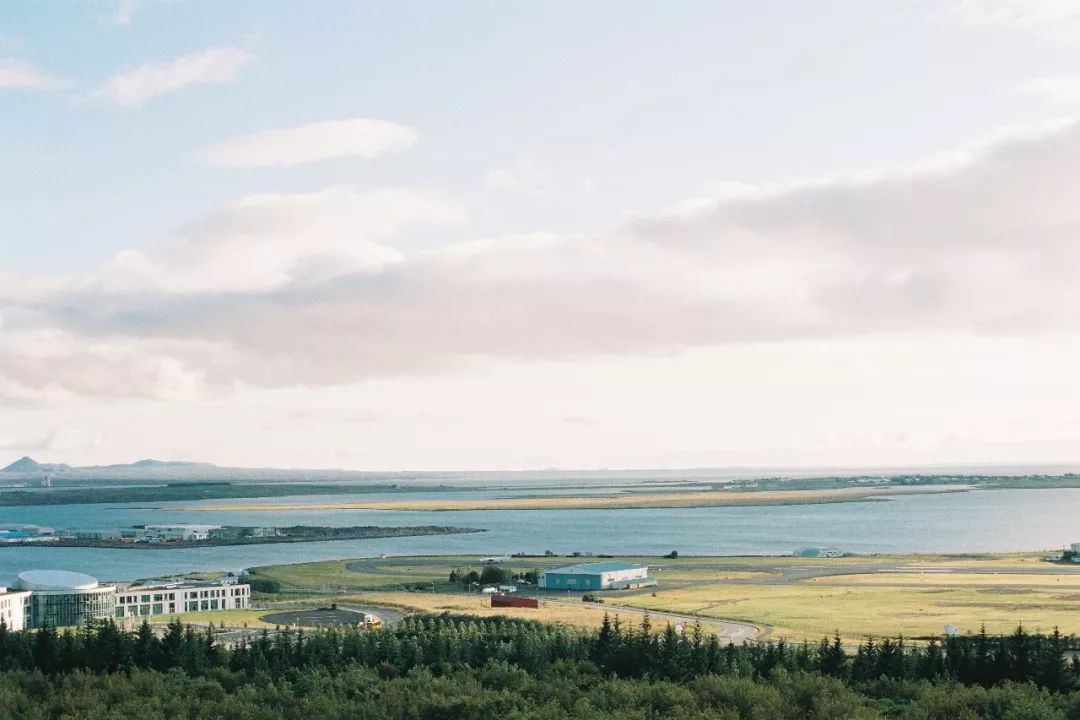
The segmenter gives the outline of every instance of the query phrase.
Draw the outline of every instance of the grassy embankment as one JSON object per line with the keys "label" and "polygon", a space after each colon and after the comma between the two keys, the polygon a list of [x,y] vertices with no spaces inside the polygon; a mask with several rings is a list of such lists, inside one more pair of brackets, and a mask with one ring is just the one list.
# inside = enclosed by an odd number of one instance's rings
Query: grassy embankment
{"label": "grassy embankment", "polygon": [[[1032,630],[1058,627],[1065,633],[1080,633],[1080,614],[1075,612],[1080,596],[1080,566],[1047,564],[1034,553],[990,556],[899,555],[812,559],[790,557],[626,558],[655,566],[660,586],[646,590],[603,593],[606,603],[700,617],[737,620],[770,627],[773,637],[815,640],[836,630],[851,640],[865,636],[937,636],[950,624],[975,633],[983,623],[990,632],[1009,632],[1020,622]],[[405,609],[505,614],[581,626],[596,626],[604,610],[581,605],[577,596],[551,595],[540,611],[522,610],[504,611],[481,607],[481,598],[462,594],[445,580],[450,570],[477,561],[466,556],[374,559],[276,566],[257,569],[258,574],[278,580],[287,593],[317,592]],[[581,559],[553,558],[515,558],[503,567],[519,570],[543,568]],[[439,592],[411,592],[405,589],[432,583]]]}

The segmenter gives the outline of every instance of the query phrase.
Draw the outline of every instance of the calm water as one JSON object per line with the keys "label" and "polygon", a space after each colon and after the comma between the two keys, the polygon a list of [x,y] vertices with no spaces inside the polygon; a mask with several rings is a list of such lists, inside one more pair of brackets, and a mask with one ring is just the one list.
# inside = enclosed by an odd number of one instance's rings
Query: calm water
{"label": "calm water", "polygon": [[[392,554],[475,554],[479,556],[517,552],[541,553],[548,549],[560,554],[575,551],[615,554],[662,554],[674,549],[685,555],[788,554],[800,546],[827,545],[854,552],[994,552],[1059,548],[1080,539],[1080,489],[979,491],[940,495],[916,495],[875,502],[796,506],[614,510],[411,512],[361,510],[261,512],[182,511],[163,504],[156,511],[136,504],[0,508],[0,523],[30,523],[61,527],[106,528],[140,523],[179,522],[261,525],[440,525],[487,528],[489,532],[477,534],[175,550],[118,550],[75,548],[0,548],[0,583],[19,571],[34,568],[74,569],[109,579],[122,580],[200,569],[236,570],[255,565]],[[357,500],[360,496],[302,497],[301,502]],[[216,500],[205,504],[221,505],[230,501]]]}

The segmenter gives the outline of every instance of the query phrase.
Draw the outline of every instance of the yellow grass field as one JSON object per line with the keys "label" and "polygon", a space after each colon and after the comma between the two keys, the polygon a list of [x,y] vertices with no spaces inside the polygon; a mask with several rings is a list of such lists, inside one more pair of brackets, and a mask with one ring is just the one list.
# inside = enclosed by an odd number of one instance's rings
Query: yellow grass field
{"label": "yellow grass field", "polygon": [[613,509],[783,505],[864,501],[898,495],[965,491],[960,487],[903,486],[893,487],[846,488],[822,490],[734,491],[710,491],[655,493],[633,493],[599,496],[510,498],[465,500],[442,499],[407,501],[380,500],[376,501],[352,501],[332,503],[250,503],[188,506],[181,509],[196,511],[270,511],[364,509],[370,510],[424,511],[517,510],[560,509]]}
{"label": "yellow grass field", "polygon": [[1020,622],[1031,629],[1049,630],[1056,626],[1066,633],[1080,633],[1080,615],[1076,611],[1080,597],[1073,582],[1064,583],[1060,588],[1048,587],[1044,579],[1033,585],[983,583],[983,587],[947,584],[947,575],[934,585],[908,584],[877,586],[858,579],[849,583],[842,577],[780,585],[728,583],[665,590],[618,599],[620,603],[644,608],[761,623],[772,626],[772,637],[816,640],[837,630],[847,638],[903,635],[912,637],[940,635],[946,625],[957,625],[963,632],[977,632],[982,624],[993,633],[1011,632]]}
{"label": "yellow grass field", "polygon": [[954,587],[973,586],[1008,587],[1019,586],[1043,589],[1062,588],[1080,588],[1080,574],[1054,575],[1044,575],[1013,573],[912,572],[883,572],[872,574],[857,574],[810,579],[806,582],[824,585],[897,585],[914,588],[919,586],[936,587]]}
{"label": "yellow grass field", "polygon": [[[342,596],[339,601],[382,606],[409,612],[440,613],[444,612],[468,614],[486,617],[498,615],[592,629],[601,624],[605,610],[594,606],[568,602],[542,601],[540,609],[514,608],[491,608],[488,598],[476,595],[461,595],[393,592],[370,592],[359,595]],[[641,613],[623,611],[619,614],[624,618],[636,621]]]}
{"label": "yellow grass field", "polygon": [[[1041,553],[997,555],[872,555],[811,559],[799,557],[629,557],[620,559],[649,565],[660,585],[649,589],[602,593],[610,613],[619,605],[704,618],[735,620],[768,627],[772,637],[816,640],[837,630],[851,641],[866,636],[938,636],[948,624],[975,633],[983,623],[990,632],[1010,632],[1020,621],[1030,628],[1048,630],[1057,625],[1064,633],[1080,633],[1080,565],[1052,565],[1041,560]],[[499,613],[588,628],[600,623],[604,610],[578,604],[578,598],[552,595],[541,610],[490,609],[480,597],[451,592],[404,592],[405,587],[435,582],[439,590],[451,589],[444,581],[452,568],[481,568],[477,558],[433,556],[336,561],[257,568],[255,573],[279,580],[290,597],[309,592],[331,593],[340,597],[362,591],[357,601],[427,612]],[[511,559],[501,566],[516,571],[548,568],[589,558],[529,557]],[[626,610],[617,611],[631,621]]]}

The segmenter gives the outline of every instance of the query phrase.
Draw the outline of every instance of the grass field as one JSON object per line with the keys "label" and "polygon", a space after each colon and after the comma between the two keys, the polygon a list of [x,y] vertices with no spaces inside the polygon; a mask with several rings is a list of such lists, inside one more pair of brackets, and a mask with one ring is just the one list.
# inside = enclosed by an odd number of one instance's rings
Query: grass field
{"label": "grass field", "polygon": [[[321,591],[341,592],[361,590],[402,590],[403,586],[435,582],[438,588],[448,589],[448,579],[450,571],[476,562],[476,558],[427,558],[422,564],[406,557],[382,560],[344,560],[272,566],[252,569],[252,573],[279,581],[283,589],[290,592]],[[349,565],[371,565],[372,570],[350,570]]]}
{"label": "grass field", "polygon": [[[1043,563],[1040,553],[1000,555],[875,555],[814,559],[795,557],[630,557],[621,559],[650,565],[660,585],[645,590],[602,593],[608,607],[621,606],[707,618],[735,620],[768,627],[773,637],[816,640],[837,630],[852,640],[869,635],[921,637],[941,634],[946,624],[976,633],[983,623],[990,632],[1009,632],[1020,622],[1032,629],[1060,628],[1064,633],[1080,633],[1080,566]],[[577,596],[551,595],[540,611],[491,609],[476,595],[465,595],[445,581],[451,569],[483,567],[475,557],[432,556],[338,561],[256,568],[254,573],[279,580],[291,597],[312,592],[342,596],[362,592],[362,601],[415,611],[494,613],[533,618],[577,626],[596,626],[604,610],[577,604]],[[541,569],[599,558],[530,557],[512,559],[501,566],[516,571]],[[433,583],[438,593],[402,591],[407,588]]]}
{"label": "grass field", "polygon": [[443,499],[403,501],[386,500],[327,503],[251,503],[191,506],[183,509],[195,511],[244,511],[362,509],[408,511],[530,510],[551,509],[611,509],[783,505],[865,501],[899,495],[965,491],[962,486],[899,486],[891,487],[840,488],[815,490],[738,491],[733,490],[650,493],[630,493],[596,496],[573,496],[506,498],[463,500]]}
{"label": "grass field", "polygon": [[1080,620],[1075,613],[1079,596],[1074,592],[1064,594],[1043,588],[991,587],[972,588],[959,586],[927,588],[901,585],[886,587],[833,582],[808,584],[771,585],[722,584],[657,592],[656,596],[638,596],[619,600],[626,604],[652,609],[763,623],[773,627],[773,636],[797,639],[818,639],[837,630],[846,637],[905,635],[911,637],[940,635],[946,625],[956,625],[964,632],[977,632],[982,624],[991,632],[1010,632],[1021,622],[1030,629],[1049,630],[1057,625],[1065,633],[1080,633]]}
{"label": "grass field", "polygon": [[[386,592],[369,592],[361,595],[341,597],[339,601],[383,606],[408,612],[463,613],[485,617],[497,615],[586,628],[597,628],[601,624],[605,610],[594,606],[571,602],[544,601],[539,609],[515,608],[491,608],[487,597],[475,595]],[[622,617],[635,620],[640,617],[640,613],[622,612]]]}

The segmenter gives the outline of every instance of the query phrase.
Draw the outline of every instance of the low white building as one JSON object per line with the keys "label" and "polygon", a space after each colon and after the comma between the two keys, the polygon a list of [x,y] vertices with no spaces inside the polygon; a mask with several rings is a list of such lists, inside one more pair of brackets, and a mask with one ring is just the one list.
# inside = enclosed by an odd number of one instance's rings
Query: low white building
{"label": "low white building", "polygon": [[824,547],[809,547],[798,550],[794,553],[797,557],[812,558],[836,558],[843,557],[844,552],[836,548]]}
{"label": "low white building", "polygon": [[115,615],[118,619],[159,615],[223,610],[246,609],[250,606],[250,586],[246,584],[228,583],[207,583],[203,584],[166,584],[135,586],[118,591],[116,600]]}
{"label": "low white building", "polygon": [[29,625],[32,613],[31,598],[31,592],[23,590],[13,590],[6,587],[0,587],[0,619],[8,630],[16,631],[26,629]]}
{"label": "low white building", "polygon": [[184,541],[201,541],[209,539],[210,531],[220,528],[216,525],[203,525],[193,524],[175,525],[155,524],[142,527],[136,537],[136,541],[154,543]]}

